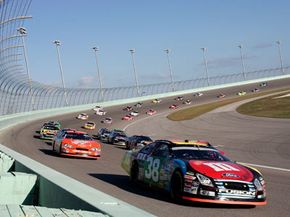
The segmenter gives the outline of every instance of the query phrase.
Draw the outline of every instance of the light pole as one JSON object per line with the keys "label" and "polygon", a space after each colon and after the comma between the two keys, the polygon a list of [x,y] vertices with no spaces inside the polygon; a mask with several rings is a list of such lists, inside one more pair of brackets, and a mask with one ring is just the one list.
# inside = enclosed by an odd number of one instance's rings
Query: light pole
{"label": "light pole", "polygon": [[61,60],[60,55],[59,47],[61,46],[61,42],[58,40],[56,40],[52,42],[56,45],[56,46],[58,61],[60,71],[61,75],[62,84],[64,93],[64,95],[66,106],[68,106],[67,94],[64,80],[63,71]]}
{"label": "light pole", "polygon": [[276,41],[276,42],[278,46],[279,55],[280,61],[280,65],[282,74],[284,74],[283,61],[281,51],[281,41],[277,40],[279,41]]}
{"label": "light pole", "polygon": [[26,69],[27,74],[29,82],[29,86],[30,90],[29,89],[29,94],[31,98],[31,102],[32,110],[35,110],[34,99],[32,89],[32,81],[29,69],[28,63],[27,52],[26,45],[24,37],[27,35],[27,31],[26,28],[22,27],[18,28],[17,30],[21,36],[22,40],[23,47],[24,53],[24,57]]}
{"label": "light pole", "polygon": [[242,73],[244,80],[246,80],[245,69],[244,59],[242,50],[243,46],[241,44],[237,46],[240,48],[240,55],[242,66]]}
{"label": "light pole", "polygon": [[173,77],[172,69],[170,61],[170,57],[169,56],[170,50],[168,49],[164,49],[165,53],[166,53],[167,59],[169,70],[170,79],[171,83],[172,91],[175,91],[175,89]]}
{"label": "light pole", "polygon": [[208,70],[208,65],[206,57],[206,54],[205,54],[207,50],[208,49],[204,47],[200,49],[203,51],[203,58],[205,67],[205,71],[207,82],[208,87],[210,85],[209,81]]}
{"label": "light pole", "polygon": [[102,82],[99,68],[98,55],[99,47],[93,47],[92,49],[94,50],[95,54],[96,63],[97,69],[97,74],[99,82],[99,87],[101,96],[101,100],[104,101],[103,85]]}
{"label": "light pole", "polygon": [[135,59],[134,57],[135,49],[130,49],[129,52],[130,50],[132,60],[133,72],[134,74],[136,87],[138,96],[140,96],[140,91],[138,79],[135,65]]}

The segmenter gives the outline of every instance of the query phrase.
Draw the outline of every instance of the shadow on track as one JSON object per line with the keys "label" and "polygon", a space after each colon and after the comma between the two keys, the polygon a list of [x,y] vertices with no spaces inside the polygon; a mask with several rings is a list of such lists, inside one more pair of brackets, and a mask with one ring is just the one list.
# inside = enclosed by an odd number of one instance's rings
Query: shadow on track
{"label": "shadow on track", "polygon": [[[95,178],[99,179],[108,183],[116,186],[128,192],[129,192],[142,196],[164,201],[170,203],[174,203],[170,198],[170,194],[160,190],[149,188],[148,186],[141,184],[132,184],[129,179],[127,175],[105,174],[90,173],[89,175]],[[230,209],[250,209],[256,207],[254,206],[247,206],[231,205],[200,203],[196,203],[185,201],[181,204],[177,204],[183,206],[187,206],[203,208],[209,208]]]}

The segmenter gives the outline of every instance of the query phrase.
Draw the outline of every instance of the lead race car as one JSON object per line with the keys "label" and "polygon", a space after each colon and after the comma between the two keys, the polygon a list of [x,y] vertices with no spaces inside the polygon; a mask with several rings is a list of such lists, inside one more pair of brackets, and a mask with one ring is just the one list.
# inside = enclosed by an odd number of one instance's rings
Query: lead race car
{"label": "lead race car", "polygon": [[233,162],[220,153],[220,151],[208,145],[201,145],[189,142],[177,143],[165,140],[157,140],[137,151],[127,151],[122,161],[122,167],[130,176],[130,180],[135,183],[140,182],[146,184],[151,187],[162,189],[170,193],[171,198],[177,202],[185,200],[189,201],[222,204],[249,205],[266,205],[266,191],[265,182],[260,172],[253,168]]}

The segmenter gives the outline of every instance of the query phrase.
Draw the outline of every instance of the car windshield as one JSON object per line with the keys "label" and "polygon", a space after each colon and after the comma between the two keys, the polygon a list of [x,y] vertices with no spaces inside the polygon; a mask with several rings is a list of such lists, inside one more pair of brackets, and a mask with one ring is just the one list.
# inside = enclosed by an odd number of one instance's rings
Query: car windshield
{"label": "car windshield", "polygon": [[68,133],[67,135],[66,133],[66,138],[68,139],[83,140],[92,140],[92,139],[89,135],[85,134],[78,134]]}
{"label": "car windshield", "polygon": [[126,137],[126,134],[122,132],[123,133],[119,132],[121,133],[116,133],[116,136],[125,137]]}
{"label": "car windshield", "polygon": [[44,129],[49,130],[59,130],[59,128],[55,126],[45,126]]}
{"label": "car windshield", "polygon": [[138,141],[152,141],[152,139],[146,136],[140,136],[139,138],[138,136]]}
{"label": "car windshield", "polygon": [[179,158],[197,160],[201,160],[220,161],[230,161],[229,159],[222,155],[216,150],[213,150],[205,148],[184,147],[183,147],[174,147],[173,149],[172,147],[173,155],[176,157],[174,158]]}

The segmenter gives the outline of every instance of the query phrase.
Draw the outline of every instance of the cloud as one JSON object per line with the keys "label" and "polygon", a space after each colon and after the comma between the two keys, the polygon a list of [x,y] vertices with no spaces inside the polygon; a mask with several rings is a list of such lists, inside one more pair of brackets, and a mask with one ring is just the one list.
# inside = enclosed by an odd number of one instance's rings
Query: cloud
{"label": "cloud", "polygon": [[260,43],[258,44],[257,44],[251,48],[255,49],[263,49],[273,47],[273,43]]}
{"label": "cloud", "polygon": [[84,76],[80,78],[77,82],[77,86],[83,88],[89,88],[96,87],[98,84],[95,77],[93,76]]}
{"label": "cloud", "polygon": [[[208,67],[213,68],[222,68],[236,66],[241,64],[241,57],[239,56],[237,57],[231,57],[219,58],[212,60],[208,60]],[[256,59],[255,58],[257,57],[253,55],[251,56],[249,56],[244,54],[244,60]],[[204,65],[204,62],[201,62],[200,65]]]}

